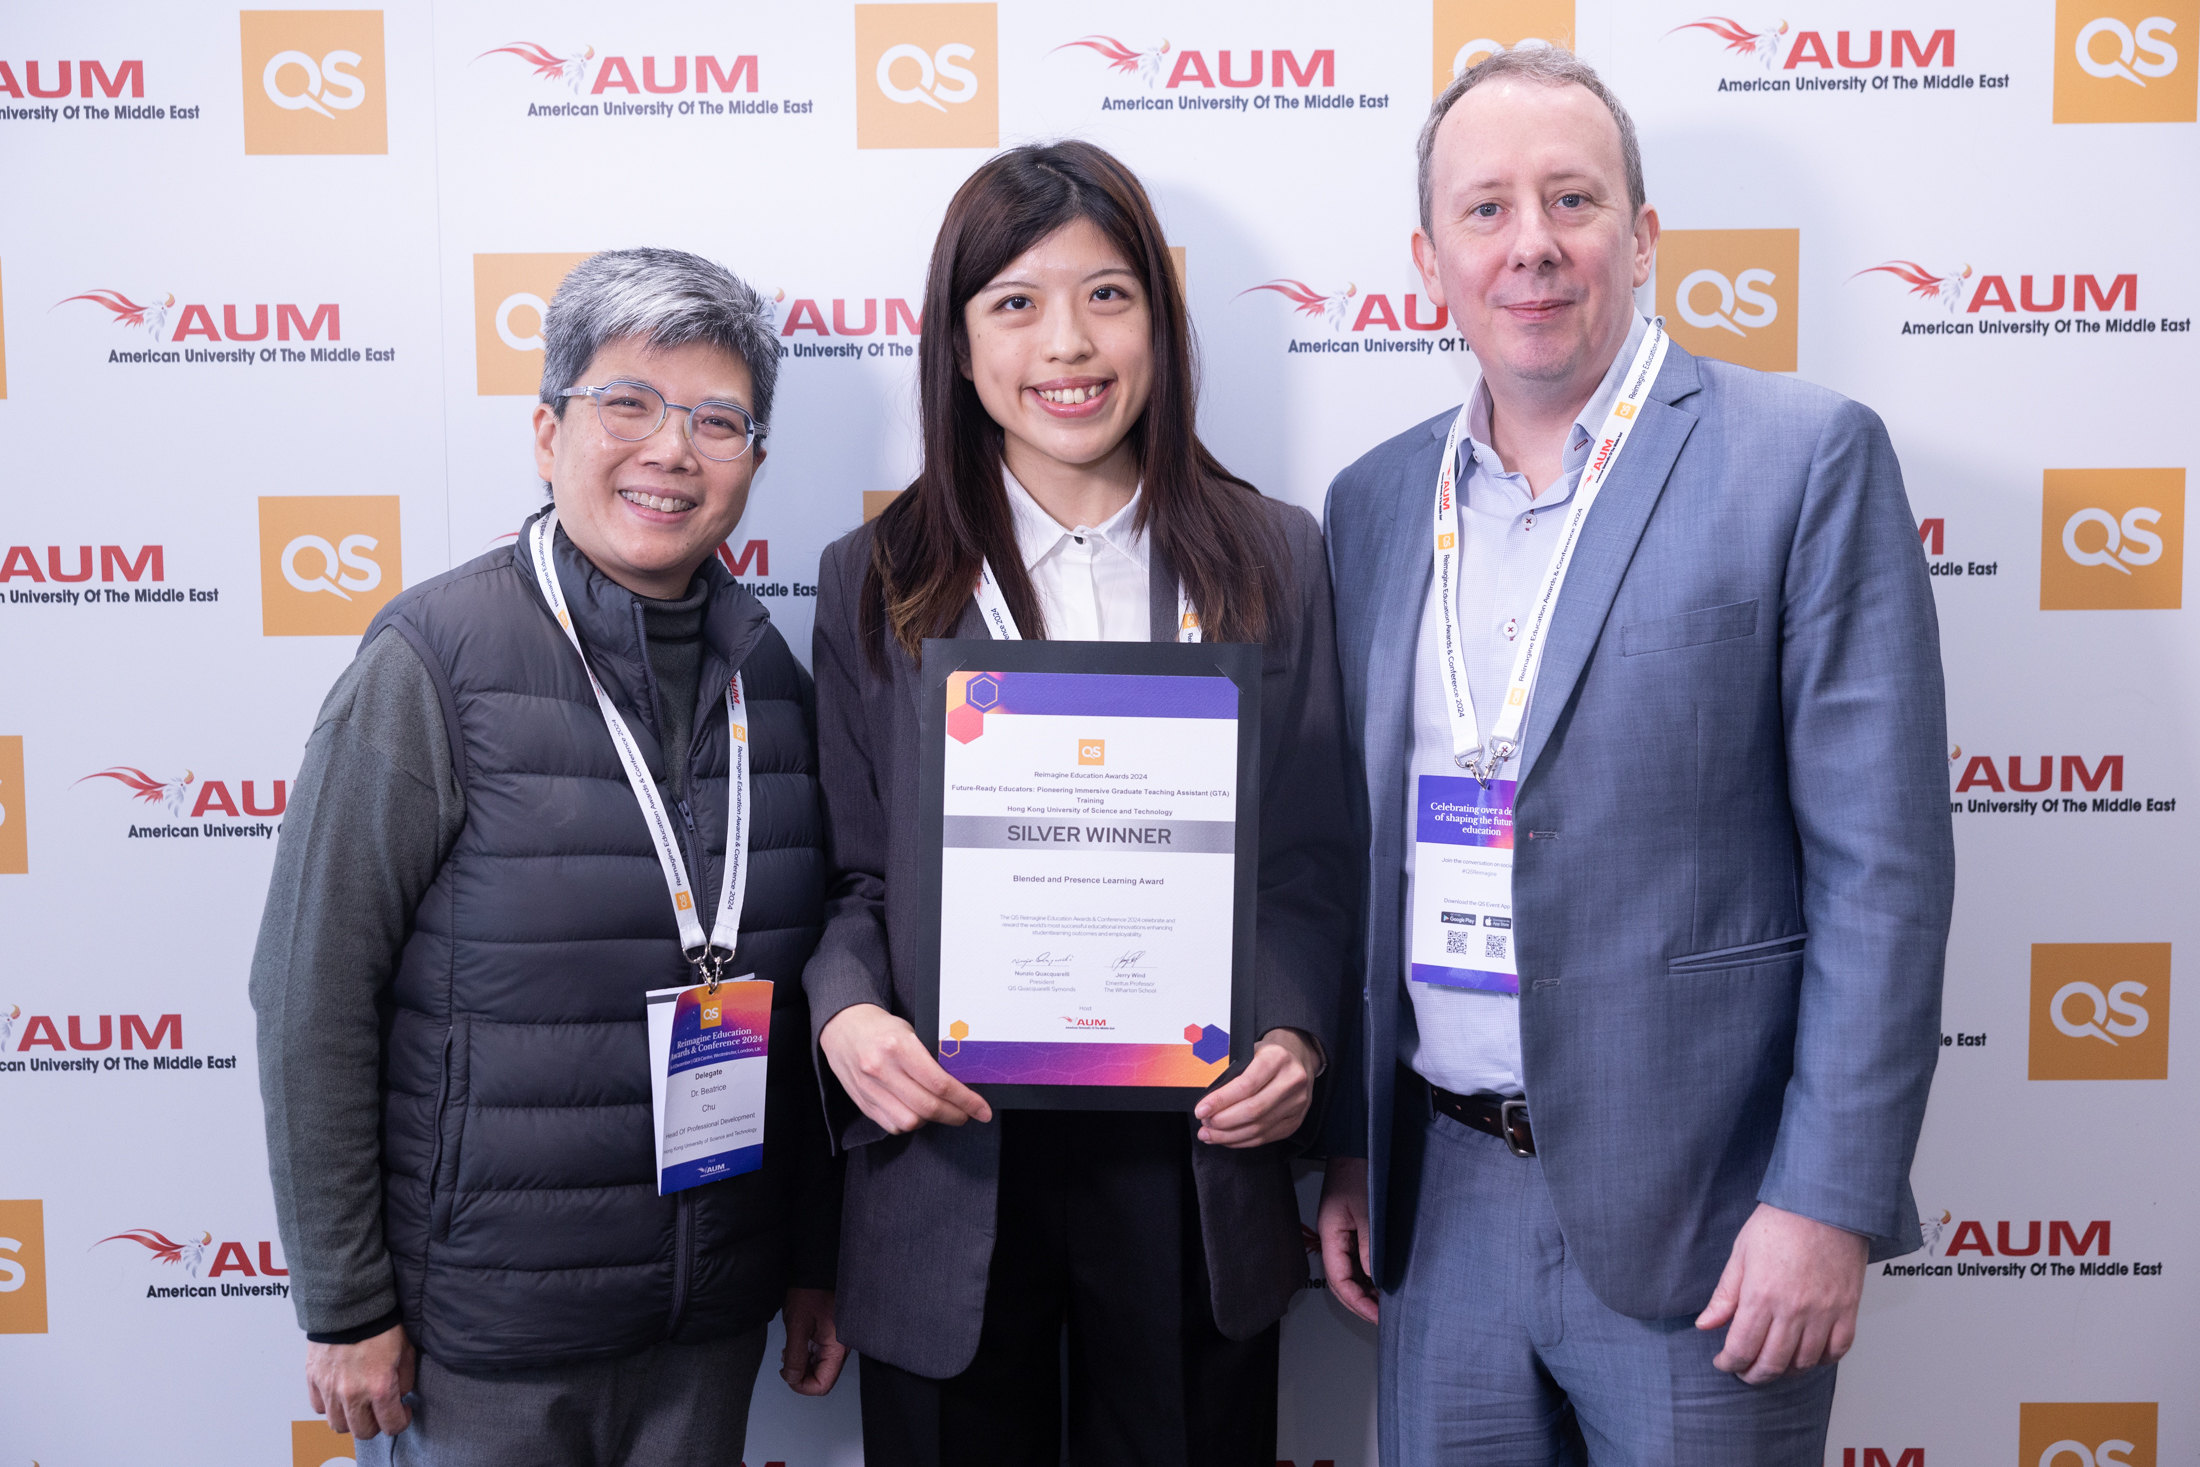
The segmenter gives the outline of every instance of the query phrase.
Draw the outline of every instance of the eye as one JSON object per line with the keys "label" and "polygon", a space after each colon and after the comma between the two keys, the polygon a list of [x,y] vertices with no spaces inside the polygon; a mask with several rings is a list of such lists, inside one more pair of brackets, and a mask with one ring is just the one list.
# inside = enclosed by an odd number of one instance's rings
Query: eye
{"label": "eye", "polygon": [[1572,209],[1586,206],[1588,202],[1586,195],[1577,192],[1571,192],[1560,195],[1557,201],[1561,207]]}
{"label": "eye", "polygon": [[1005,297],[997,303],[996,308],[1001,310],[1020,311],[1030,309],[1034,304],[1028,296],[1018,294]]}
{"label": "eye", "polygon": [[1128,291],[1123,287],[1114,285],[1105,285],[1095,289],[1091,298],[1096,301],[1126,301],[1131,298]]}
{"label": "eye", "polygon": [[1486,219],[1496,218],[1500,207],[1494,202],[1483,202],[1470,211],[1471,217]]}

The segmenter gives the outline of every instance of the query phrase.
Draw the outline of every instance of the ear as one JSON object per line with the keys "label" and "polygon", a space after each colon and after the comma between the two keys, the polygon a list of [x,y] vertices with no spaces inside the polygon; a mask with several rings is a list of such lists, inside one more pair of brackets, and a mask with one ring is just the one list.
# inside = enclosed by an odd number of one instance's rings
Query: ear
{"label": "ear", "polygon": [[538,403],[533,412],[532,424],[538,476],[548,483],[555,483],[555,466],[561,422],[549,405]]}
{"label": "ear", "polygon": [[1414,264],[1421,277],[1431,302],[1440,307],[1448,306],[1439,272],[1436,248],[1425,232],[1417,227],[1410,237],[1410,249]]}
{"label": "ear", "polygon": [[1655,266],[1656,245],[1660,234],[1660,223],[1655,209],[1646,205],[1638,214],[1634,229],[1634,254],[1633,283],[1638,289],[1649,281]]}

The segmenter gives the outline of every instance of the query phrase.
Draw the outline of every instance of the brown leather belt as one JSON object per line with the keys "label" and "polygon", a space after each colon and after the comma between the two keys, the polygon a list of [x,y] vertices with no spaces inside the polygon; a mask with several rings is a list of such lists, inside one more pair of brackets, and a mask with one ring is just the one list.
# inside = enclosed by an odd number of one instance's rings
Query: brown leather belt
{"label": "brown leather belt", "polygon": [[1504,1141],[1516,1157],[1533,1157],[1536,1152],[1526,1100],[1485,1094],[1462,1095],[1431,1085],[1429,1089],[1433,1108],[1471,1128]]}

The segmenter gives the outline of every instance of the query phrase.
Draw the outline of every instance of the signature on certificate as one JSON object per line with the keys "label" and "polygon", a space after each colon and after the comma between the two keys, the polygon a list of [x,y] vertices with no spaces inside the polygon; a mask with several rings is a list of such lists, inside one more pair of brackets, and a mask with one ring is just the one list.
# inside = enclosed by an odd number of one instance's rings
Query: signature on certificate
{"label": "signature on certificate", "polygon": [[1126,952],[1116,959],[1112,965],[1111,971],[1119,972],[1136,967],[1142,962],[1145,956],[1145,950],[1140,949]]}
{"label": "signature on certificate", "polygon": [[1020,969],[1042,965],[1050,966],[1069,963],[1074,960],[1074,955],[1062,955],[1058,957],[1048,952],[1043,952],[1033,957],[1010,959],[1010,966]]}

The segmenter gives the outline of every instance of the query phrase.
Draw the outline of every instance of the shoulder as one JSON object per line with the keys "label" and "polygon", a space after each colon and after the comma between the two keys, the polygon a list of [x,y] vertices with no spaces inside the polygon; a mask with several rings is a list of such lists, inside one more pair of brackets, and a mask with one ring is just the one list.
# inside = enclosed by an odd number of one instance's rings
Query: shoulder
{"label": "shoulder", "polygon": [[741,670],[747,695],[752,699],[770,699],[801,700],[808,676],[776,625],[767,621],[756,641],[742,661]]}
{"label": "shoulder", "polygon": [[1324,518],[1332,534],[1349,533],[1384,501],[1384,495],[1402,480],[1422,472],[1434,473],[1433,462],[1440,453],[1449,426],[1459,411],[1454,406],[1381,442],[1340,471],[1329,486]]}
{"label": "shoulder", "polygon": [[1884,426],[1874,410],[1831,389],[1795,377],[1768,373],[1708,358],[1694,357],[1689,361],[1698,379],[1698,390],[1674,403],[1741,448],[1782,455],[1812,455],[1829,439],[1836,443],[1859,436],[1885,436]]}
{"label": "shoulder", "polygon": [[861,578],[870,565],[878,524],[874,519],[841,536],[826,547],[821,556],[821,582],[835,580],[860,584]]}
{"label": "shoulder", "polygon": [[1322,533],[1318,519],[1303,507],[1282,499],[1255,492],[1251,500],[1255,514],[1264,530],[1282,543],[1294,561],[1322,555]]}
{"label": "shoulder", "polygon": [[512,545],[501,545],[465,563],[400,592],[378,612],[362,640],[362,647],[371,645],[388,624],[402,619],[424,629],[454,606],[484,595],[531,589],[522,581]]}

